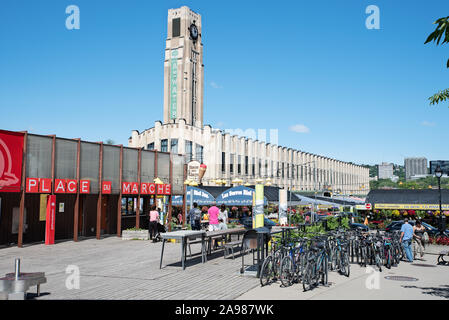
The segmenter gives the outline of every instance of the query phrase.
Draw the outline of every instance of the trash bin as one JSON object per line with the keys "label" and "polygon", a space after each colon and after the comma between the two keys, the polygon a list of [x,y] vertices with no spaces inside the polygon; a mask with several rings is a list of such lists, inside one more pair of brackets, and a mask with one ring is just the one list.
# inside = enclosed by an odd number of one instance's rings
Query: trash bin
{"label": "trash bin", "polygon": [[[239,273],[251,272],[255,272],[257,277],[259,277],[261,267],[265,258],[268,254],[268,243],[271,238],[271,234],[270,229],[265,227],[260,228],[252,229],[247,230],[244,235],[242,239],[242,266]],[[245,265],[245,256],[248,249],[252,251],[253,255],[252,264],[248,265]]]}

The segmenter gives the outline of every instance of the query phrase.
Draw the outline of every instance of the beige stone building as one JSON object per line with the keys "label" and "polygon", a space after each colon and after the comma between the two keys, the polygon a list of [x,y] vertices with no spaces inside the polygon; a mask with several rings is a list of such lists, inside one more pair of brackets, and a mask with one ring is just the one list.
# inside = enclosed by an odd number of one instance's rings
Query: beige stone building
{"label": "beige stone building", "polygon": [[142,132],[133,131],[128,146],[184,154],[187,162],[194,159],[206,164],[207,170],[203,180],[204,185],[214,185],[217,179],[224,179],[227,185],[233,185],[232,181],[238,178],[249,184],[263,181],[272,185],[300,191],[320,191],[330,190],[335,193],[363,195],[369,193],[369,169],[361,166],[302,151],[231,134],[207,125],[203,125],[203,94],[204,84],[203,45],[201,41],[201,16],[185,6],[177,9],[170,9],[168,13],[168,24],[164,66],[164,122],[156,121],[153,127]]}

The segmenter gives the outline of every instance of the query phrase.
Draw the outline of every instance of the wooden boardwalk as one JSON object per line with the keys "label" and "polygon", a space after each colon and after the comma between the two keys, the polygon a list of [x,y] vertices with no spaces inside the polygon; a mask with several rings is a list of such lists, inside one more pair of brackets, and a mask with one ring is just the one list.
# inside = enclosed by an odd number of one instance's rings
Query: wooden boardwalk
{"label": "wooden boardwalk", "polygon": [[[218,251],[213,253],[205,264],[201,264],[200,244],[192,245],[193,258],[188,258],[184,272],[181,266],[181,243],[166,243],[162,270],[159,267],[161,244],[137,240],[125,241],[115,236],[98,240],[89,238],[76,243],[72,241],[61,242],[51,246],[40,244],[30,245],[23,248],[12,247],[0,249],[0,275],[14,271],[14,258],[21,258],[21,272],[45,272],[48,282],[40,287],[42,295],[36,299],[146,299],[215,299],[235,299],[244,293],[259,285],[259,280],[253,277],[239,275],[241,259],[238,255],[235,260],[223,258],[223,251]],[[69,265],[78,266],[80,273],[80,289],[67,289],[66,280],[71,274],[65,272]],[[244,258],[247,264],[250,260],[249,256]]]}

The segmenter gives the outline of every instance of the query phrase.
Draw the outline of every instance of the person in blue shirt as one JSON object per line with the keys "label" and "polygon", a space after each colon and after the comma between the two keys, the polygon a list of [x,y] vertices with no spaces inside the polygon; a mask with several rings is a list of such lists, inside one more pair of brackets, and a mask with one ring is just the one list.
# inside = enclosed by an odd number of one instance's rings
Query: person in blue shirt
{"label": "person in blue shirt", "polygon": [[401,242],[405,252],[407,259],[408,262],[413,262],[413,257],[411,245],[414,232],[413,231],[413,227],[408,223],[408,219],[406,218],[405,217],[404,222],[404,223],[401,228],[401,235],[400,242]]}

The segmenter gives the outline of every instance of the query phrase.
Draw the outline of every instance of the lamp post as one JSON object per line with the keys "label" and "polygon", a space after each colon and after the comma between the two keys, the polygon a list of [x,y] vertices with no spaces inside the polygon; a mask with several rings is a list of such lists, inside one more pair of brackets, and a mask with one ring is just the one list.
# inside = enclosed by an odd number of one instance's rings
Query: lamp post
{"label": "lamp post", "polygon": [[444,229],[443,222],[443,217],[441,199],[441,183],[440,183],[443,172],[441,169],[442,168],[438,165],[435,170],[435,175],[438,180],[439,199],[439,210],[440,214],[439,219],[439,228],[440,234],[443,233]]}

